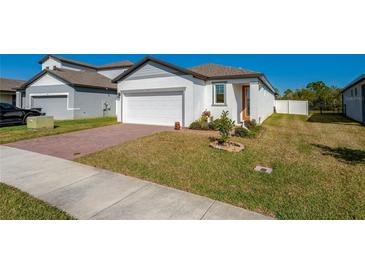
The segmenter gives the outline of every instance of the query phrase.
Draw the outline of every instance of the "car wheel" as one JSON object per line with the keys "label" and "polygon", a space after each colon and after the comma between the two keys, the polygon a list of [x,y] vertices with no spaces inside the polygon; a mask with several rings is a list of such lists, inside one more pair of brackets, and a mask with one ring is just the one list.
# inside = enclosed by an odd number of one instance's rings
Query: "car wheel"
{"label": "car wheel", "polygon": [[27,122],[27,118],[31,116],[32,115],[28,114],[24,116],[22,124],[26,124]]}

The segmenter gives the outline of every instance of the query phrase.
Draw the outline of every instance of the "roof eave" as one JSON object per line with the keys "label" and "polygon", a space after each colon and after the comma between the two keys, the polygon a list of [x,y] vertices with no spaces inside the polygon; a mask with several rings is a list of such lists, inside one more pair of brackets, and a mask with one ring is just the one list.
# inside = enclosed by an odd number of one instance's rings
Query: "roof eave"
{"label": "roof eave", "polygon": [[187,75],[191,75],[196,78],[204,80],[205,80],[209,78],[205,76],[194,72],[163,61],[153,57],[148,56],[144,58],[139,62],[135,64],[126,71],[116,77],[112,80],[112,83],[116,83],[129,75],[133,72],[138,68],[149,61],[154,62],[163,66],[165,66],[182,73]]}
{"label": "roof eave", "polygon": [[365,80],[365,74],[363,74],[361,75],[349,84],[342,89],[341,92],[342,93],[346,90],[347,90],[355,85],[356,85],[362,81]]}
{"label": "roof eave", "polygon": [[123,66],[117,66],[103,67],[104,66],[97,67],[98,72],[100,70],[104,70],[118,68],[129,68],[133,66],[134,65],[125,65]]}
{"label": "roof eave", "polygon": [[208,77],[208,80],[215,80],[232,79],[241,79],[252,78],[259,77],[263,74],[256,73],[255,74],[251,74],[233,75],[228,75],[216,76]]}
{"label": "roof eave", "polygon": [[115,88],[110,87],[98,86],[89,85],[77,84],[69,84],[74,87],[90,88],[102,89],[107,90],[117,91],[117,90],[116,86]]}
{"label": "roof eave", "polygon": [[95,66],[90,65],[86,64],[81,64],[76,61],[74,62],[69,60],[65,60],[54,55],[49,54],[42,58],[38,63],[40,64],[44,63],[47,59],[51,58],[55,59],[60,62],[71,64],[83,67],[90,68],[96,70],[97,70],[97,67]]}
{"label": "roof eave", "polygon": [[66,82],[66,84],[72,85],[72,83],[61,77],[54,73],[50,70],[46,69],[43,70],[37,74],[28,81],[23,84],[23,85],[18,88],[18,90],[23,90],[25,89],[31,84],[41,77],[47,73],[51,74],[53,76],[58,79],[62,80],[62,81]]}

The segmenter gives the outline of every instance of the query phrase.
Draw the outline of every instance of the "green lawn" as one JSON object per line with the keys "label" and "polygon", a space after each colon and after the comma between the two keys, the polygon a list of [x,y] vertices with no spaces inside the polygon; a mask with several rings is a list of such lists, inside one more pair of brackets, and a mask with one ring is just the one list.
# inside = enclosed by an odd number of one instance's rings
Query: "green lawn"
{"label": "green lawn", "polygon": [[[257,138],[233,138],[245,145],[246,149],[238,154],[213,149],[208,146],[209,140],[207,136],[177,132],[162,132],[107,149],[97,153],[80,158],[79,162],[137,177],[198,194],[246,208],[281,219],[365,219],[365,127],[337,115],[322,115],[314,114],[307,122],[307,117],[291,115],[274,115],[265,121],[262,131]],[[252,171],[257,164],[273,167],[272,175]]]}
{"label": "green lawn", "polygon": [[4,127],[0,127],[0,144],[8,143],[26,139],[29,139],[44,136],[54,135],[69,132],[87,129],[109,125],[114,124],[117,122],[115,117],[103,117],[101,118],[85,119],[71,120],[55,121],[55,128],[35,131],[27,129],[26,125],[10,126]]}
{"label": "green lawn", "polygon": [[17,189],[2,183],[0,183],[0,219],[3,220],[69,220],[73,218],[62,211],[43,202]]}

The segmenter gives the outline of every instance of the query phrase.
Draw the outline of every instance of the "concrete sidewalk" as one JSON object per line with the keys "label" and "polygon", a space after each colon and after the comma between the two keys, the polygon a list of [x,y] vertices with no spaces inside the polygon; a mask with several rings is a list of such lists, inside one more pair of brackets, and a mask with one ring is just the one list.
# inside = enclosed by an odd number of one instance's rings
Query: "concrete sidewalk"
{"label": "concrete sidewalk", "polygon": [[67,160],[24,150],[4,146],[0,146],[0,181],[20,189],[65,211],[78,219],[102,219],[123,220],[127,219],[146,220],[156,219],[160,220],[171,219],[223,219],[227,220],[240,219],[272,219],[266,216],[207,198],[159,185],[150,182],[95,168]]}

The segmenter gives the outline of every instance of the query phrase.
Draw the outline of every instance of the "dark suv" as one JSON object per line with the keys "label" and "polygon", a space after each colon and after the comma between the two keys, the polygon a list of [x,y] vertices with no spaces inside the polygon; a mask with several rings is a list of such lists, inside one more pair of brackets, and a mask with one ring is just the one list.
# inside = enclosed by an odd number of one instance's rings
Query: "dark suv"
{"label": "dark suv", "polygon": [[26,122],[27,117],[34,116],[38,116],[45,115],[36,109],[24,109],[18,108],[10,104],[4,103],[0,103],[0,126],[12,124],[25,124]]}

